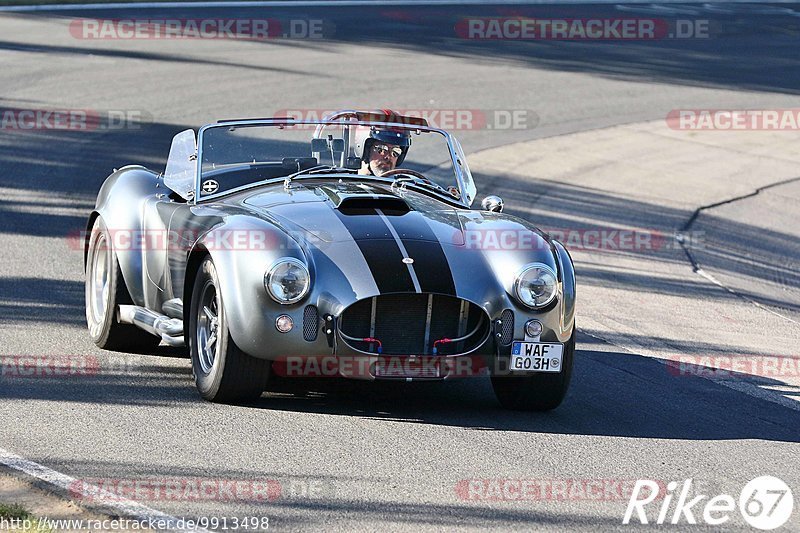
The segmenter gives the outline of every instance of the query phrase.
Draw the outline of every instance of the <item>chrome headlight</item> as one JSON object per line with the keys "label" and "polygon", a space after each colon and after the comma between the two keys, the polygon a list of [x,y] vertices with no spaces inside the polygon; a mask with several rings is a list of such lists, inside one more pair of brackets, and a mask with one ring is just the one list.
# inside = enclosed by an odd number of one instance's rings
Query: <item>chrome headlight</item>
{"label": "chrome headlight", "polygon": [[534,263],[526,266],[517,277],[514,287],[516,295],[520,302],[529,307],[534,308],[541,308],[551,303],[556,296],[557,292],[557,279],[554,271],[548,266],[541,263]]}
{"label": "chrome headlight", "polygon": [[290,304],[295,303],[302,299],[307,293],[310,287],[310,275],[308,269],[302,262],[297,259],[291,258],[284,258],[277,261],[269,270],[265,275],[264,282],[268,294],[277,302],[281,304]]}

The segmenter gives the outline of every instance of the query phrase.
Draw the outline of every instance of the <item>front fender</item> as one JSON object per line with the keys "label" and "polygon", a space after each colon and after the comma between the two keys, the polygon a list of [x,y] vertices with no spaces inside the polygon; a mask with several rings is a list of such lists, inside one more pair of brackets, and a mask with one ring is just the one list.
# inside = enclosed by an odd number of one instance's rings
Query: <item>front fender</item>
{"label": "front fender", "polygon": [[[265,335],[277,333],[274,326],[277,316],[284,312],[302,310],[305,301],[292,305],[282,305],[272,299],[267,292],[264,283],[264,276],[275,262],[286,257],[298,259],[308,266],[311,277],[312,288],[316,277],[313,260],[294,239],[278,227],[264,220],[245,215],[232,215],[213,227],[199,238],[190,251],[190,256],[210,255],[216,268],[219,280],[219,290],[224,307],[231,336],[238,347],[250,354],[258,354],[264,352]],[[186,312],[190,312],[195,272],[187,272],[187,278],[184,284],[184,300]],[[186,270],[199,268],[199,261],[189,259]]]}
{"label": "front fender", "polygon": [[[511,309],[515,315],[514,339],[525,339],[524,325],[527,320],[538,319],[544,326],[543,340],[565,342],[570,338],[574,325],[575,303],[575,278],[571,259],[565,248],[528,221],[507,214],[471,211],[460,215],[464,229],[464,245],[448,247],[452,264],[466,266],[458,275],[462,280],[459,296],[463,297],[467,294],[479,296],[484,288],[491,287],[483,306],[492,317],[503,308]],[[525,266],[533,263],[542,263],[557,273],[560,287],[559,296],[554,304],[541,310],[533,310],[521,304],[516,298],[514,288],[518,276]],[[486,267],[481,269],[481,263],[485,263]]]}
{"label": "front fender", "polygon": [[559,241],[553,240],[553,244],[556,250],[556,256],[558,261],[561,286],[561,333],[566,335],[567,337],[571,336],[575,321],[576,303],[576,281],[573,261],[569,253],[566,249]]}

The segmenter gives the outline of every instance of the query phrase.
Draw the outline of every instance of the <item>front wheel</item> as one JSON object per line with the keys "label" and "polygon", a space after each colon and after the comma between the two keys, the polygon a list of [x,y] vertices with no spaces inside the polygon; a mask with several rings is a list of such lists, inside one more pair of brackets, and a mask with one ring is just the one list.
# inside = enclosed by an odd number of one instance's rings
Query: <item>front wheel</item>
{"label": "front wheel", "polygon": [[546,411],[554,409],[562,403],[570,384],[575,348],[575,328],[570,339],[565,343],[563,356],[562,371],[558,373],[538,373],[521,376],[493,375],[491,381],[495,394],[499,402],[504,408],[514,410],[539,411]]}
{"label": "front wheel", "polygon": [[209,401],[221,403],[236,403],[254,400],[261,396],[270,375],[270,362],[252,357],[240,350],[231,337],[229,331],[216,268],[211,258],[207,257],[201,264],[194,284],[190,308],[188,338],[193,369],[196,385],[202,397]]}

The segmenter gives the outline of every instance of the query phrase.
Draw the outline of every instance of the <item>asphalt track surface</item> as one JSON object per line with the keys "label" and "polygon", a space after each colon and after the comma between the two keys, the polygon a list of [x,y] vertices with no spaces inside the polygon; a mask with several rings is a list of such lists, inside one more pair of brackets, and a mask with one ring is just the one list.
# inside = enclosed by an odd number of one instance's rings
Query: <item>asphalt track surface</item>
{"label": "asphalt track surface", "polygon": [[[0,107],[131,111],[142,121],[139,127],[88,131],[3,131],[0,137],[0,354],[96,356],[102,371],[88,376],[42,379],[3,377],[0,381],[0,447],[82,480],[200,479],[278,481],[282,496],[267,503],[246,498],[149,498],[143,503],[176,516],[268,516],[274,530],[452,529],[623,530],[624,498],[573,495],[506,501],[467,500],[456,489],[469,479],[553,480],[576,485],[648,478],[665,482],[691,478],[706,495],[737,494],[745,482],[760,475],[778,475],[800,494],[800,419],[797,380],[762,380],[758,384],[778,390],[782,404],[702,377],[673,376],[660,361],[629,347],[668,344],[690,353],[727,352],[731,335],[778,338],[784,356],[797,357],[798,328],[797,317],[798,246],[797,189],[767,198],[759,194],[735,203],[739,240],[726,242],[727,227],[705,211],[693,223],[726,251],[714,265],[720,279],[755,270],[744,286],[769,312],[698,277],[648,283],[647,273],[601,276],[577,254],[580,298],[591,298],[594,287],[638,291],[636,302],[586,305],[588,324],[632,313],[654,318],[646,338],[621,326],[617,336],[580,327],[573,385],[562,407],[546,414],[501,411],[486,380],[402,386],[343,381],[282,382],[253,405],[236,407],[204,403],[194,390],[189,363],[180,352],[162,347],[152,354],[118,354],[95,349],[85,332],[82,253],[71,246],[68,235],[83,228],[100,184],[112,168],[135,162],[162,170],[173,134],[221,118],[273,115],[277,110],[393,107],[404,109],[529,110],[535,118],[527,128],[457,131],[468,154],[530,140],[664,118],[670,110],[684,108],[800,108],[799,17],[782,11],[800,7],[761,5],[731,9],[677,8],[660,16],[710,20],[714,35],[707,39],[595,42],[468,40],[455,35],[454,26],[462,17],[527,15],[578,18],[653,15],[653,7],[633,12],[613,6],[511,7],[185,9],[0,15]],[[83,40],[70,34],[70,23],[80,18],[258,18],[324,20],[326,39],[276,39],[264,42],[220,40]],[[647,228],[659,209],[630,208],[623,195],[598,197],[586,190],[586,212]],[[533,203],[541,184],[532,168],[529,181],[506,191],[502,179],[479,173],[479,194],[529,194]],[[736,312],[735,332],[709,327],[719,310]],[[762,213],[783,213],[778,227],[764,229]],[[675,231],[691,220],[693,209],[673,214]],[[510,199],[510,213],[525,215],[520,196]],[[750,530],[740,516],[733,516],[729,529]],[[737,261],[737,250],[759,252],[748,261]],[[690,329],[703,343],[680,342]],[[800,529],[798,509],[786,528]]]}

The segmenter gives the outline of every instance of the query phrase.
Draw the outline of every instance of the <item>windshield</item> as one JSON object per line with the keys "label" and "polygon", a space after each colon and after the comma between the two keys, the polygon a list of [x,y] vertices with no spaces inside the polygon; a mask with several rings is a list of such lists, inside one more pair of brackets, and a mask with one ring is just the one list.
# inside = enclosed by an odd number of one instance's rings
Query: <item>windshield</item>
{"label": "windshield", "polygon": [[[359,175],[380,177],[389,170],[398,172],[388,179],[400,179],[409,185],[422,187],[454,199],[461,199],[464,186],[459,181],[459,174],[468,176],[465,194],[471,193],[474,185],[466,167],[460,164],[457,141],[449,145],[447,136],[436,130],[414,126],[389,126],[353,121],[342,121],[333,123],[316,123],[211,125],[201,130],[199,141],[200,149],[200,198],[212,196],[255,183],[270,180],[346,173],[357,179]],[[400,173],[400,169],[414,171],[414,175]],[[456,171],[452,149],[459,166]]]}

